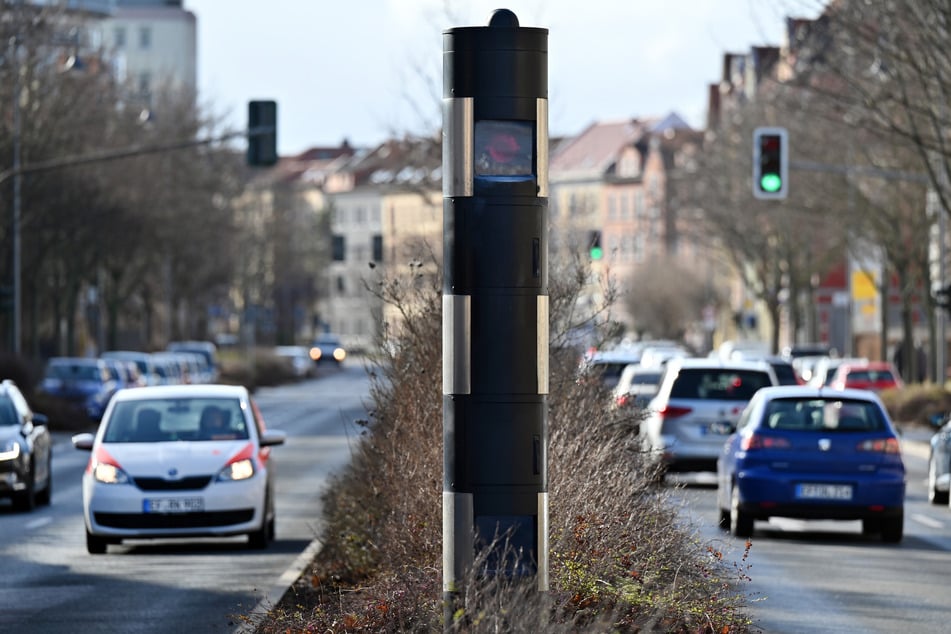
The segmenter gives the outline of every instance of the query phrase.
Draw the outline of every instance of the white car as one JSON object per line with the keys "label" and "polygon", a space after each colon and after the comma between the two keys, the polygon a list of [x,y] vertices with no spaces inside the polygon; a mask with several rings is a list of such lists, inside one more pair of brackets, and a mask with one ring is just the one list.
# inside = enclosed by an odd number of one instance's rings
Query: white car
{"label": "white car", "polygon": [[111,400],[96,434],[77,434],[71,439],[75,448],[91,451],[90,461],[83,477],[83,502],[87,549],[92,554],[105,553],[108,544],[119,544],[123,539],[213,537],[247,534],[251,548],[265,548],[275,534],[274,473],[271,447],[285,442],[285,433],[266,429],[260,413],[245,387],[207,384],[144,387],[122,390]]}

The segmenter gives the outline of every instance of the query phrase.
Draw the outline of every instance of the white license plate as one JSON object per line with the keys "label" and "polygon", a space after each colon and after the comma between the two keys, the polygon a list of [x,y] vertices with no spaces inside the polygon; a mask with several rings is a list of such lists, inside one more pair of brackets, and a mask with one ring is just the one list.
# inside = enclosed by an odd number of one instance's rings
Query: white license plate
{"label": "white license plate", "polygon": [[143,499],[143,513],[177,513],[200,512],[204,510],[204,500],[200,497],[189,497],[185,498],[167,498]]}
{"label": "white license plate", "polygon": [[851,485],[815,484],[799,484],[796,488],[796,497],[802,499],[837,500],[851,500],[853,493]]}

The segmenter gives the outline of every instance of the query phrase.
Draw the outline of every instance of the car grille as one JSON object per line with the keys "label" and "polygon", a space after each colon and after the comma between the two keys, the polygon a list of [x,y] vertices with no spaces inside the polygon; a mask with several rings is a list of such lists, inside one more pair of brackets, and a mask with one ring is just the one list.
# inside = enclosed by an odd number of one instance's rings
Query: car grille
{"label": "car grille", "polygon": [[138,477],[134,478],[134,482],[139,489],[145,491],[168,491],[199,490],[208,486],[212,480],[212,476],[206,475],[201,476],[194,476],[171,480],[154,477]]}
{"label": "car grille", "polygon": [[96,523],[105,527],[128,529],[170,529],[218,527],[250,522],[254,515],[254,509],[243,509],[233,511],[185,513],[161,514],[127,513],[108,513],[98,512],[94,514]]}

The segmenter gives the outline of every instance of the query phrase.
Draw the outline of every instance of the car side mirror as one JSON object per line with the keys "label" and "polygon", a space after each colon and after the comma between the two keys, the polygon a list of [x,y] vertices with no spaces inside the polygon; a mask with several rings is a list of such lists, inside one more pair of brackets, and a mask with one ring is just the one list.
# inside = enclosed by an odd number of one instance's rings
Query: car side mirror
{"label": "car side mirror", "polygon": [[285,432],[277,430],[266,430],[261,434],[260,441],[261,447],[273,446],[282,444],[285,442],[286,436]]}
{"label": "car side mirror", "polygon": [[74,447],[81,450],[91,450],[94,444],[95,436],[90,433],[80,433],[72,436],[71,440]]}
{"label": "car side mirror", "polygon": [[940,428],[944,425],[948,418],[948,414],[944,412],[936,413],[930,416],[929,420],[932,426]]}

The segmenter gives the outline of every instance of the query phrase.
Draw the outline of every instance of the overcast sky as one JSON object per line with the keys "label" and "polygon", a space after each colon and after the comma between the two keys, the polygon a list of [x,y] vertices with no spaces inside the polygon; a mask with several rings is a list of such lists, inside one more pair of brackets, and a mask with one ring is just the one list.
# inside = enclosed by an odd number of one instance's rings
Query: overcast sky
{"label": "overcast sky", "polygon": [[492,10],[502,7],[514,10],[522,26],[549,29],[549,119],[551,136],[577,134],[593,121],[658,116],[674,111],[696,127],[704,127],[707,86],[720,80],[723,53],[748,51],[750,46],[782,43],[785,16],[816,17],[817,0],[516,0],[505,2],[470,0],[185,0],[184,6],[198,17],[199,98],[212,111],[226,116],[231,128],[244,128],[248,99],[275,99],[278,103],[279,152],[290,155],[314,146],[338,145],[345,138],[355,145],[373,145],[393,134],[437,129],[440,122],[442,31],[459,26],[485,26]]}

